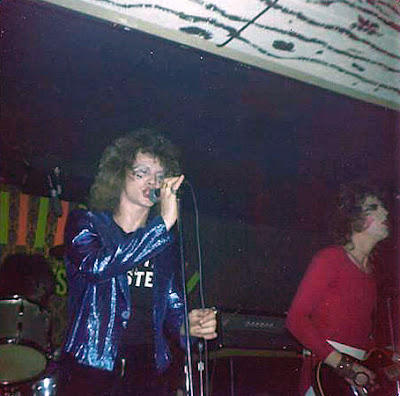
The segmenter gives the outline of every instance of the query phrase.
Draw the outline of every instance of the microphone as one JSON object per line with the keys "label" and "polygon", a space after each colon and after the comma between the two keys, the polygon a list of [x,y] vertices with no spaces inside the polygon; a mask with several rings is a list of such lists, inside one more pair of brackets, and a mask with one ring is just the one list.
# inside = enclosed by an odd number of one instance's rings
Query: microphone
{"label": "microphone", "polygon": [[62,192],[61,173],[61,168],[57,166],[53,169],[53,183],[56,190],[58,196],[60,196]]}
{"label": "microphone", "polygon": [[160,200],[160,188],[152,188],[151,190],[150,188],[149,197],[150,201],[155,204],[159,202]]}
{"label": "microphone", "polygon": [[[152,188],[151,190],[150,188],[149,197],[150,201],[155,204],[159,202],[161,198],[160,195],[160,188]],[[185,179],[181,184],[180,188],[185,184],[188,183]],[[180,193],[180,189],[178,189],[178,190],[176,193],[179,197]]]}
{"label": "microphone", "polygon": [[61,217],[63,213],[61,203],[59,197],[62,192],[61,175],[61,170],[58,166],[53,169],[51,174],[48,175],[48,182],[50,190],[50,200],[51,208],[53,212],[57,217]]}

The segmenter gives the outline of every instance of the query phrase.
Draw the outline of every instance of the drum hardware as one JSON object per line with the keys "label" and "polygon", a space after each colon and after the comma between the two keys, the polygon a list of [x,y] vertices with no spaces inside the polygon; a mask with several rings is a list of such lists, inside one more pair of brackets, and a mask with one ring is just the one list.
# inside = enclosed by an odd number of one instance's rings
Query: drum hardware
{"label": "drum hardware", "polygon": [[0,396],[56,396],[57,392],[57,377],[55,376],[44,375],[43,377],[36,381],[30,381],[25,383],[17,384],[11,385],[13,386],[0,385]]}
{"label": "drum hardware", "polygon": [[[18,295],[12,297],[0,299],[0,389],[3,390],[0,394],[16,396],[22,395],[20,391],[24,386],[35,381],[41,381],[49,360],[50,330],[50,314],[38,304]],[[38,385],[43,389],[43,385]]]}
{"label": "drum hardware", "polygon": [[34,383],[31,388],[32,391],[31,396],[52,396],[56,395],[57,389],[57,384],[54,377],[46,377],[42,379],[41,380]]}

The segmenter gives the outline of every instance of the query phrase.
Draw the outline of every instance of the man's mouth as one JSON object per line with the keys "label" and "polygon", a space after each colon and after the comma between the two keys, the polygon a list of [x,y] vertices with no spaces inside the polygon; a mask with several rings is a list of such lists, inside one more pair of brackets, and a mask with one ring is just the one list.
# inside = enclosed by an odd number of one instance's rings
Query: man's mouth
{"label": "man's mouth", "polygon": [[150,189],[145,189],[144,191],[143,189],[143,194],[145,198],[149,199],[150,193]]}

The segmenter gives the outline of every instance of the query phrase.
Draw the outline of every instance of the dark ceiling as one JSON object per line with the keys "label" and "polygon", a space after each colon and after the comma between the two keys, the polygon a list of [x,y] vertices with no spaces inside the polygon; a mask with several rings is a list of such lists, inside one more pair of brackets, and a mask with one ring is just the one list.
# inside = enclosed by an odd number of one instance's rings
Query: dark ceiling
{"label": "dark ceiling", "polygon": [[93,177],[98,159],[105,146],[124,132],[143,126],[153,126],[167,133],[182,150],[185,173],[196,189],[202,210],[215,216],[252,221],[264,197],[274,210],[276,221],[293,210],[283,196],[298,194],[315,200],[316,188],[334,189],[341,182],[360,177],[375,178],[397,189],[399,113],[359,101],[290,79],[131,30],[40,2],[24,0],[7,0],[2,2],[2,108],[1,183],[17,185],[31,193],[47,194],[45,176],[54,166],[60,166],[64,175],[64,199],[83,201]]}

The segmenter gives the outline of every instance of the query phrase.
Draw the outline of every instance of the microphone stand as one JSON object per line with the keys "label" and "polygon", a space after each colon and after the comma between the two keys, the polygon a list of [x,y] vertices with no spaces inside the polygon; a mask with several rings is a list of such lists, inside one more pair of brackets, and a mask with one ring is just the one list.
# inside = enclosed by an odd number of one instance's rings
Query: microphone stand
{"label": "microphone stand", "polygon": [[198,345],[199,355],[198,367],[199,375],[200,396],[204,396],[204,378],[205,362],[203,357],[204,343],[203,341],[199,341]]}
{"label": "microphone stand", "polygon": [[182,283],[182,287],[184,310],[184,324],[185,334],[186,356],[185,374],[186,380],[186,394],[189,396],[194,396],[193,382],[192,359],[191,346],[189,330],[189,321],[188,306],[186,288],[186,282],[184,253],[183,240],[183,234],[181,218],[181,205],[180,198],[177,198],[178,208],[178,220],[177,218],[180,249],[181,273]]}

